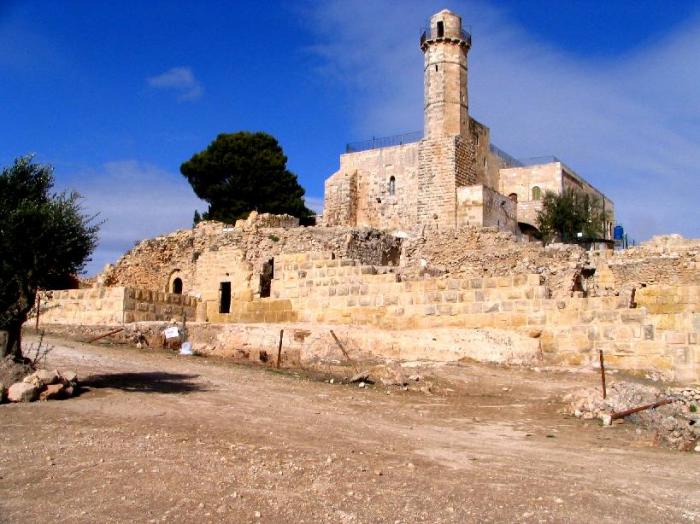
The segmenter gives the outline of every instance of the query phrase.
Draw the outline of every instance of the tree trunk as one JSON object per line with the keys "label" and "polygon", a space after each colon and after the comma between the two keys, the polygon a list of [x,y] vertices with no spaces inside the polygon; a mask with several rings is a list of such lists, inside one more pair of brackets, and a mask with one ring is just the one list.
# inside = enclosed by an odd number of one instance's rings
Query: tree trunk
{"label": "tree trunk", "polygon": [[7,334],[7,340],[4,348],[0,343],[0,356],[4,358],[10,356],[15,360],[19,362],[23,361],[21,346],[21,337],[22,323],[16,322],[12,322],[3,327]]}

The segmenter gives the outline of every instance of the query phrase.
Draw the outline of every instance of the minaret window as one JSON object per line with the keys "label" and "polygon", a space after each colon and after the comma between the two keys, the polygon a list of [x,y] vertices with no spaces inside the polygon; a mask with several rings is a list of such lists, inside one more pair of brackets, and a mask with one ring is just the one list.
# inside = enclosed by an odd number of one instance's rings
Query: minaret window
{"label": "minaret window", "polygon": [[388,189],[389,195],[395,195],[395,177],[393,176],[391,176],[389,180]]}
{"label": "minaret window", "polygon": [[444,25],[443,21],[438,21],[437,24],[437,37],[440,38],[444,37]]}

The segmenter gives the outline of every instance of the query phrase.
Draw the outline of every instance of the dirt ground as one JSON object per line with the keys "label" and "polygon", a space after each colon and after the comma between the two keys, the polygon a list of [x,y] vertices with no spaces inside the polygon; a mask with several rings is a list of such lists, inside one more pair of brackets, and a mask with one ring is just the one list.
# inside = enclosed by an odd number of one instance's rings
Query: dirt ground
{"label": "dirt ground", "polygon": [[565,392],[598,381],[593,373],[542,372],[471,364],[445,366],[419,373],[440,375],[438,394],[404,391],[394,387],[330,384],[300,372],[274,370],[216,360],[120,347],[90,346],[73,341],[50,339],[49,367],[77,370],[88,389],[79,397],[67,400],[0,406],[0,522],[70,521],[75,522],[511,522],[700,522],[700,454],[652,448],[649,436],[626,424],[605,428],[563,415],[560,398]]}

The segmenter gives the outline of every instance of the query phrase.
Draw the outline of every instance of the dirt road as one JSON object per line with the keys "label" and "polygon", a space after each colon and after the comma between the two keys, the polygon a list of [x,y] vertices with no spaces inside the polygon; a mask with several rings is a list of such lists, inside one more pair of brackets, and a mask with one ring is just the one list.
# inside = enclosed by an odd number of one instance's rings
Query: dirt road
{"label": "dirt road", "polygon": [[98,347],[54,339],[49,366],[77,370],[90,389],[71,400],[0,406],[0,522],[70,521],[75,522],[503,522],[700,522],[700,455],[648,447],[648,437],[626,424],[606,429],[559,414],[563,392],[596,381],[596,375],[540,372],[471,365],[442,367],[442,393],[433,395],[390,388],[331,384],[290,372],[283,373],[196,357],[184,357],[125,348]]}

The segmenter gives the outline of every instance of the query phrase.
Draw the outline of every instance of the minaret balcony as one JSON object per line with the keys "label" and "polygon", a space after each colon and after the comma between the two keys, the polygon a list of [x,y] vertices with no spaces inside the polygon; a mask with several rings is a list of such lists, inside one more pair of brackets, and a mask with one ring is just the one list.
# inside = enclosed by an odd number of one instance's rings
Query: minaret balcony
{"label": "minaret balcony", "polygon": [[423,50],[430,44],[440,42],[447,42],[454,43],[469,49],[471,45],[471,30],[461,29],[458,32],[453,30],[447,32],[447,34],[439,35],[437,29],[428,26],[421,29],[420,38],[420,45]]}

